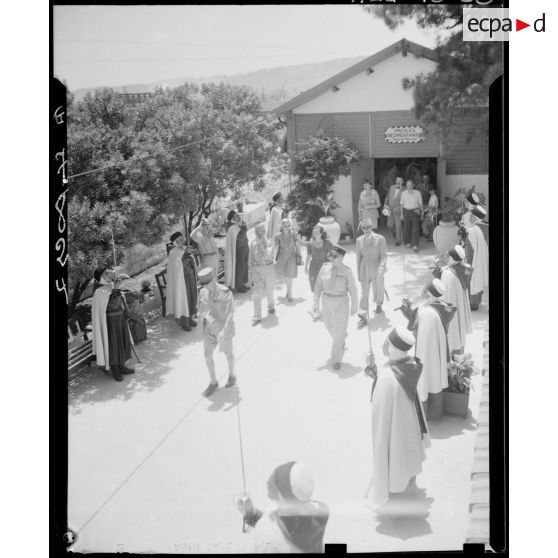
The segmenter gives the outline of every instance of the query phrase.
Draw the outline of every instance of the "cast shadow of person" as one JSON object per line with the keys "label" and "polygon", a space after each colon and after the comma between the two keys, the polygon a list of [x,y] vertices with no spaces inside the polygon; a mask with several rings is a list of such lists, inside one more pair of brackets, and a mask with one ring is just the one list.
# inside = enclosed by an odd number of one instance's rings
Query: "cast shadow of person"
{"label": "cast shadow of person", "polygon": [[229,411],[239,404],[242,399],[240,394],[240,390],[238,385],[231,388],[227,388],[221,387],[214,392],[208,399],[212,404],[206,409],[211,412],[224,411]]}
{"label": "cast shadow of person", "polygon": [[420,537],[433,532],[427,519],[430,514],[430,508],[434,498],[427,497],[425,489],[420,489],[411,494],[407,493],[390,494],[390,500],[385,504],[376,510],[376,517],[378,524],[376,528],[376,532],[388,536],[406,540],[416,537]]}
{"label": "cast shadow of person", "polygon": [[71,414],[79,414],[83,405],[107,402],[111,400],[127,400],[133,398],[137,393],[156,390],[164,384],[166,375],[172,370],[177,358],[186,346],[202,342],[194,329],[190,332],[185,332],[175,324],[173,318],[164,318],[149,326],[147,339],[136,345],[135,348],[141,360],[141,364],[136,361],[133,351],[127,365],[135,368],[135,374],[124,376],[123,382],[116,382],[110,374],[106,374],[103,369],[98,367],[94,361],[88,366],[69,374],[68,391],[68,403]]}
{"label": "cast shadow of person", "polygon": [[463,434],[466,431],[474,431],[477,427],[477,422],[472,416],[471,410],[469,408],[466,419],[458,416],[443,415],[442,420],[428,420],[428,426],[429,434],[431,439],[445,439]]}
{"label": "cast shadow of person", "polygon": [[341,366],[339,370],[335,370],[333,367],[333,362],[330,358],[326,363],[318,368],[316,369],[319,371],[327,370],[341,379],[347,379],[352,377],[361,372],[364,368],[355,366],[352,364],[342,361],[341,362]]}
{"label": "cast shadow of person", "polygon": [[377,331],[385,331],[393,327],[391,321],[388,317],[385,312],[377,314],[370,314],[369,325],[370,331],[374,332]]}
{"label": "cast shadow of person", "polygon": [[270,314],[263,318],[259,325],[261,325],[262,328],[267,329],[275,327],[279,324],[279,320],[276,314]]}

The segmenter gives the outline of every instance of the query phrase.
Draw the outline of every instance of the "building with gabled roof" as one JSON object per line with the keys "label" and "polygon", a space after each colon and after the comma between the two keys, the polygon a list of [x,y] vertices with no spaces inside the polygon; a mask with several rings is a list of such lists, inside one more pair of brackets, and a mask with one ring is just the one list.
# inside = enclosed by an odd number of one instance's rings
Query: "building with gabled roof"
{"label": "building with gabled roof", "polygon": [[458,188],[476,186],[476,190],[488,196],[488,108],[479,109],[478,115],[455,119],[453,138],[449,145],[443,145],[435,132],[415,118],[412,90],[403,88],[403,80],[430,73],[437,68],[436,51],[402,38],[384,49],[309,89],[274,109],[273,113],[287,123],[287,150],[292,154],[299,148],[299,144],[320,129],[333,136],[344,137],[359,148],[363,159],[352,167],[351,176],[340,177],[334,186],[335,199],[342,207],[334,212],[337,220],[343,226],[348,222],[355,230],[358,223],[357,205],[364,179],[371,179],[381,196],[398,175],[406,179],[428,174],[432,183],[437,186],[441,201],[454,195]]}

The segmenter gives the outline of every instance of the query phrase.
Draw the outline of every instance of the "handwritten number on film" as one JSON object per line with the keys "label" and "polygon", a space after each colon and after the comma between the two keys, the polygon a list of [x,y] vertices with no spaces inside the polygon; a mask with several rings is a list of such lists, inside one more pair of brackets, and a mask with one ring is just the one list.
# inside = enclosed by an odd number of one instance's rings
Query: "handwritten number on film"
{"label": "handwritten number on film", "polygon": [[[63,234],[66,229],[66,221],[63,212],[66,202],[66,194],[69,189],[65,189],[58,197],[55,203],[55,208],[58,213],[58,233]],[[56,260],[62,268],[66,265],[68,257],[66,246],[66,242],[64,237],[59,237],[55,244],[55,250],[60,253]],[[65,148],[55,154],[55,161],[62,161],[56,172],[57,176],[62,172],[62,185],[69,183],[66,177],[66,168],[67,162],[65,154]],[[64,124],[64,113],[60,105],[55,111],[52,118],[57,126]],[[68,293],[64,278],[58,278],[55,283],[58,292],[64,292],[67,305],[68,303]]]}

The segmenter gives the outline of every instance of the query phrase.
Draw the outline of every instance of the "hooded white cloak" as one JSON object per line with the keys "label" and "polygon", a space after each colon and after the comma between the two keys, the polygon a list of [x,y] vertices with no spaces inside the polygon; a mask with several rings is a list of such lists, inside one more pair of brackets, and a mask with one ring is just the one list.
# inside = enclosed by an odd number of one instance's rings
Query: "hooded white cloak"
{"label": "hooded white cloak", "polygon": [[224,262],[225,280],[225,284],[234,290],[235,286],[236,256],[236,242],[240,227],[234,222],[229,228],[227,232],[225,247],[225,258]]}
{"label": "hooded white cloak", "polygon": [[177,320],[183,317],[189,317],[188,299],[187,295],[182,258],[184,251],[178,247],[174,246],[168,254],[167,272],[166,307],[167,315],[174,315]]}
{"label": "hooded white cloak", "polygon": [[[106,311],[109,299],[112,292],[112,285],[108,284],[104,284],[96,289],[93,295],[92,306],[92,354],[96,356],[97,366],[110,370],[108,331],[106,315]],[[133,339],[128,327],[131,345],[133,345]]]}
{"label": "hooded white cloak", "polygon": [[463,289],[462,283],[451,269],[448,267],[442,271],[441,279],[444,284],[446,291],[444,295],[444,300],[457,308],[456,314],[451,321],[449,325],[448,336],[448,340],[450,352],[465,347],[466,339],[466,335],[472,333],[472,322],[470,304],[469,298],[467,290]]}
{"label": "hooded white cloak", "polygon": [[470,286],[471,296],[480,293],[488,284],[488,247],[484,235],[481,230],[477,225],[473,225],[468,231],[468,238],[474,251],[472,264],[473,270]]}
{"label": "hooded white cloak", "polygon": [[111,285],[103,285],[94,291],[92,303],[92,352],[96,357],[97,366],[110,370],[109,362],[109,354],[108,333],[106,315],[106,310],[112,289]]}
{"label": "hooded white cloak", "polygon": [[378,367],[378,375],[372,398],[373,474],[366,496],[370,499],[373,507],[378,507],[388,501],[390,492],[403,492],[411,479],[422,471],[422,463],[426,456],[425,448],[429,446],[428,437],[423,438],[420,426],[416,403],[410,399],[396,378],[389,365]]}
{"label": "hooded white cloak", "polygon": [[[448,386],[447,340],[444,328],[438,312],[427,304],[418,307],[418,325],[415,357],[420,359],[423,365],[422,373],[417,384],[417,390],[421,402],[427,400],[429,393],[437,394]],[[455,317],[450,322],[454,321]]]}
{"label": "hooded white cloak", "polygon": [[281,224],[284,210],[282,206],[274,206],[271,210],[269,220],[268,222],[267,235],[266,235],[268,239],[275,239],[276,234],[280,232]]}

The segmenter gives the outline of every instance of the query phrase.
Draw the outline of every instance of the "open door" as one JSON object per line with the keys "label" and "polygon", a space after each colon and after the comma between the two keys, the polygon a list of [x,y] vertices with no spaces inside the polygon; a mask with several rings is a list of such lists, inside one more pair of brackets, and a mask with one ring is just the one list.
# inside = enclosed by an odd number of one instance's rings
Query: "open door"
{"label": "open door", "polygon": [[358,211],[358,206],[359,198],[363,188],[362,186],[365,179],[367,179],[374,185],[374,159],[364,159],[352,165],[351,176],[352,195],[353,207],[353,227],[355,236],[358,236],[358,228],[359,224]]}

